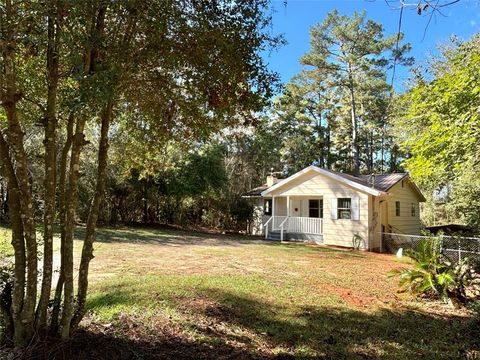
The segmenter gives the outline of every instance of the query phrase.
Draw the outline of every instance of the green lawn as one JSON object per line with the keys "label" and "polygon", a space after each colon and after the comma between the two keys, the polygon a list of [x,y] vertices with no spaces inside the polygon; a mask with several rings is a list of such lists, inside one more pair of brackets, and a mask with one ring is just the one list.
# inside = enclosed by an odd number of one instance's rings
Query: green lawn
{"label": "green lawn", "polygon": [[[216,349],[230,349],[231,356],[262,357],[281,356],[343,358],[462,358],[479,354],[479,331],[476,323],[464,313],[454,313],[440,303],[417,303],[396,292],[397,279],[387,277],[389,271],[401,265],[393,256],[338,250],[295,244],[281,244],[230,236],[218,236],[182,232],[138,229],[102,230],[92,267],[92,286],[88,304],[95,322],[111,324],[119,337],[138,337],[153,343],[163,336]],[[125,323],[140,325],[141,329],[125,328]]]}
{"label": "green lawn", "polygon": [[88,300],[89,314],[78,344],[72,344],[73,353],[89,358],[82,341],[98,348],[100,358],[150,359],[163,358],[318,358],[341,359],[360,358],[405,359],[478,358],[480,354],[480,325],[466,312],[457,312],[438,302],[417,302],[396,291],[397,279],[389,278],[386,273],[402,265],[394,256],[332,249],[296,244],[282,244],[242,237],[213,235],[178,231],[129,228],[127,229],[101,229],[92,266],[91,286]]}

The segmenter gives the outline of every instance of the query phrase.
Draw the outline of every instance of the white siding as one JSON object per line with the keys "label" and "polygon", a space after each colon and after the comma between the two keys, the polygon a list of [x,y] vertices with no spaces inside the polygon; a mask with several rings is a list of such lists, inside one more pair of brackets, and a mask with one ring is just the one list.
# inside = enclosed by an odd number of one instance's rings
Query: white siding
{"label": "white siding", "polygon": [[287,202],[285,197],[275,197],[275,216],[287,216]]}
{"label": "white siding", "polygon": [[[419,211],[419,199],[416,192],[413,189],[408,180],[404,180],[404,185],[402,189],[401,181],[389,190],[389,192],[392,196],[388,200],[387,206],[388,210],[388,223],[393,227],[392,232],[417,235],[420,234],[421,228],[421,223]],[[400,216],[396,216],[396,201],[400,201]],[[411,216],[411,204],[415,203],[416,212],[415,216]]]}
{"label": "white siding", "polygon": [[[360,235],[364,240],[364,248],[368,247],[370,231],[369,230],[369,203],[372,197],[349,186],[315,172],[309,172],[275,190],[271,195],[284,197],[284,201],[286,201],[286,196],[301,196],[305,199],[311,198],[315,198],[319,196],[323,197],[323,207],[324,221],[323,226],[324,232],[323,236],[325,244],[330,245],[344,246],[351,247],[354,234]],[[358,220],[346,219],[331,219],[332,202],[339,198],[354,198],[358,196]],[[308,208],[308,200],[302,201],[302,211]],[[281,205],[286,213],[286,202]],[[275,198],[279,207],[276,209],[280,210],[280,204],[277,200],[282,198]],[[282,215],[280,212],[275,214]]]}
{"label": "white siding", "polygon": [[370,196],[369,206],[370,220],[369,228],[370,232],[370,240],[369,249],[373,251],[381,251],[381,228],[383,215],[382,210],[385,206],[386,202],[384,200],[381,204],[381,199],[378,197]]}

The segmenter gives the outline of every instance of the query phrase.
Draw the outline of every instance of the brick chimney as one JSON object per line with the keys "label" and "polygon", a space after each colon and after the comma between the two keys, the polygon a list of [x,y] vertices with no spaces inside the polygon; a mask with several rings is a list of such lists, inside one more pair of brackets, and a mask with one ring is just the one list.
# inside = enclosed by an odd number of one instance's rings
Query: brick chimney
{"label": "brick chimney", "polygon": [[276,177],[272,175],[268,175],[267,177],[267,181],[266,183],[268,187],[270,187],[274,185],[279,181]]}

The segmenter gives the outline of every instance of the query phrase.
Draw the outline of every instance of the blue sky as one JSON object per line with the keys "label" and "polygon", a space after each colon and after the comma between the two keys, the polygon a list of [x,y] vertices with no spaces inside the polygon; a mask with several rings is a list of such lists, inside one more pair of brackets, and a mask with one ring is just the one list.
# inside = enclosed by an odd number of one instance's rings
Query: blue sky
{"label": "blue sky", "polygon": [[[283,0],[275,0],[272,2],[274,9],[272,34],[283,34],[288,44],[271,54],[264,53],[264,57],[271,69],[279,73],[283,83],[288,82],[292,76],[299,72],[301,68],[299,61],[300,57],[309,50],[309,30],[312,25],[322,22],[326,14],[336,8],[340,14],[351,14],[355,11],[367,10],[367,17],[384,25],[386,35],[395,34],[398,27],[399,10],[391,10],[383,0],[288,0],[286,7]],[[424,39],[424,30],[428,22],[428,15],[418,16],[414,7],[406,8],[404,12],[402,30],[405,34],[405,41],[411,42],[412,48],[411,55],[415,57],[417,64],[423,64],[430,55],[435,54],[437,45],[444,43],[454,34],[462,38],[467,39],[480,30],[480,0],[461,0],[460,2],[442,9],[443,16],[436,14],[431,20]],[[408,71],[404,69],[398,69],[395,85],[396,89],[401,91],[408,76]]]}

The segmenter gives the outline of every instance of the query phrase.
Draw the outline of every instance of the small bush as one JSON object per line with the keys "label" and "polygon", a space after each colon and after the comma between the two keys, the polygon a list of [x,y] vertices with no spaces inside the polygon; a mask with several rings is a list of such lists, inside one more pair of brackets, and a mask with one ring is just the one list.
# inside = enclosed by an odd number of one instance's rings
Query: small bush
{"label": "small bush", "polygon": [[441,253],[441,238],[437,237],[431,237],[420,242],[415,249],[409,249],[405,251],[405,255],[413,261],[413,268],[401,268],[391,273],[400,276],[400,286],[403,291],[406,291],[416,296],[425,296],[438,298],[446,302],[450,302],[456,307],[464,306],[469,302],[478,299],[480,295],[480,274],[476,263],[467,258],[455,265]]}

